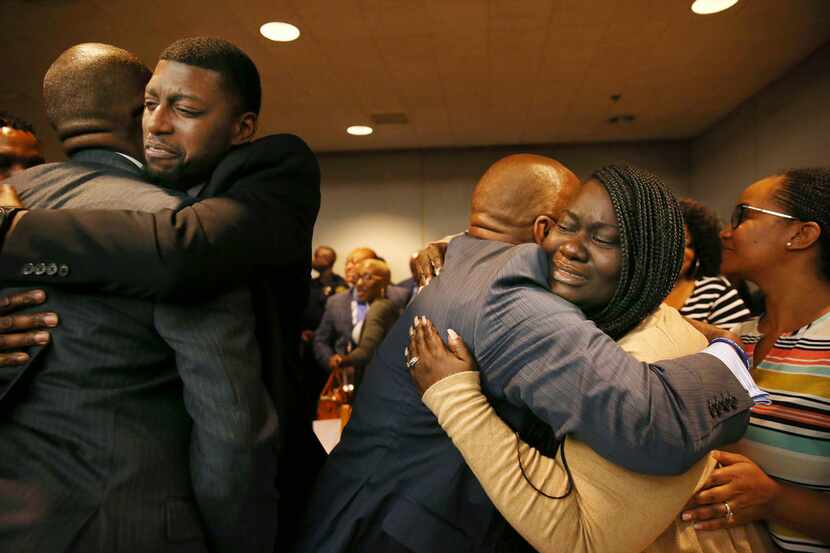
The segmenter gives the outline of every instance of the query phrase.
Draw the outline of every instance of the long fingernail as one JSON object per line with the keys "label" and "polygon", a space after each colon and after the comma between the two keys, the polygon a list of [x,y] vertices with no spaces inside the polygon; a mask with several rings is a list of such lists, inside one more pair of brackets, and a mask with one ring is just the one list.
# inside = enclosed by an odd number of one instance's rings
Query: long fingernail
{"label": "long fingernail", "polygon": [[683,512],[681,517],[683,521],[688,521],[692,520],[692,516],[691,513],[685,512]]}
{"label": "long fingernail", "polygon": [[35,334],[34,338],[37,344],[46,344],[48,343],[50,338],[50,334],[47,332],[39,332]]}
{"label": "long fingernail", "polygon": [[452,329],[448,329],[447,331],[448,337],[449,340],[453,342],[457,341],[459,338],[458,334]]}
{"label": "long fingernail", "polygon": [[57,313],[47,313],[43,318],[44,323],[48,326],[51,327],[57,326],[59,320]]}

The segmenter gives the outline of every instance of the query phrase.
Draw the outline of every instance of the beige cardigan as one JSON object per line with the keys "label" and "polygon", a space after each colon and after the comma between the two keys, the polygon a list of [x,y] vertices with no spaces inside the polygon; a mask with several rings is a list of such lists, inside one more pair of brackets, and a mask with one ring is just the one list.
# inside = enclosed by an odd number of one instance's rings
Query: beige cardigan
{"label": "beige cardigan", "polygon": [[[669,477],[638,474],[619,467],[601,457],[585,444],[571,438],[564,440],[565,455],[573,477],[574,492],[565,499],[553,500],[539,494],[522,478],[516,455],[517,437],[495,412],[481,391],[478,372],[463,372],[443,379],[428,389],[423,399],[457,447],[495,505],[509,523],[540,552],[653,553],[674,552],[739,553],[776,551],[763,528],[751,525],[716,531],[696,532],[691,523],[681,521],[678,515],[687,501],[713,471],[715,462],[708,455],[683,475]],[[700,351],[707,345],[705,338],[687,324],[673,308],[664,305],[619,342],[622,348],[643,361],[666,359]],[[559,452],[555,462],[521,441],[519,447],[527,475],[536,486],[550,495],[560,495],[566,490],[566,479]]]}

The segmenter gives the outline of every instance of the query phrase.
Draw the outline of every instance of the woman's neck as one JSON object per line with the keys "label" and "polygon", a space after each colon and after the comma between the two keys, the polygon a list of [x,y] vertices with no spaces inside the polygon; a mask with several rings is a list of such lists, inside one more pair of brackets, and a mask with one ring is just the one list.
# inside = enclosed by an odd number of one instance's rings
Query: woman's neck
{"label": "woman's neck", "polygon": [[795,279],[791,275],[787,278],[782,278],[777,284],[758,284],[765,296],[765,312],[760,321],[759,330],[764,334],[772,333],[777,336],[786,333],[793,332],[830,311],[830,282],[815,275],[806,275],[802,273],[799,278]]}

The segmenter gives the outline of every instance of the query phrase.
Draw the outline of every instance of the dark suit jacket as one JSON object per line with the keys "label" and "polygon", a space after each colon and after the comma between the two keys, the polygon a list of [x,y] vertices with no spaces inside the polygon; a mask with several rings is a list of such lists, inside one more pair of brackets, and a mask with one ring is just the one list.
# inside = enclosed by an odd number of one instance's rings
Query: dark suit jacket
{"label": "dark suit jacket", "polygon": [[[272,549],[273,532],[253,531],[247,519],[257,512],[276,517],[275,492],[252,493],[252,483],[274,478],[272,446],[276,432],[276,417],[269,398],[263,391],[249,290],[239,289],[196,306],[158,305],[139,300],[68,293],[59,289],[49,289],[47,307],[59,311],[65,323],[52,331],[53,345],[35,352],[33,361],[21,369],[3,368],[6,383],[0,397],[0,441],[6,454],[0,460],[0,551],[65,551],[71,548],[82,551],[145,550],[206,551],[199,513],[203,515],[213,551],[235,551],[241,540],[248,549]],[[11,181],[27,204],[36,207],[103,207],[154,210],[181,206],[188,198],[142,182],[140,169],[113,151],[89,150],[78,153],[71,162],[43,165],[20,174]],[[198,507],[193,503],[191,485],[195,488]]]}
{"label": "dark suit jacket", "polygon": [[[284,134],[265,137],[229,153],[220,163],[199,196],[202,201],[178,211],[170,210],[153,214],[117,211],[31,210],[14,231],[5,241],[0,259],[0,279],[30,286],[37,282],[80,286],[94,285],[105,291],[142,297],[169,298],[176,301],[208,295],[242,282],[252,286],[265,381],[276,407],[280,424],[279,485],[282,530],[277,540],[289,539],[300,506],[305,503],[310,485],[324,454],[312,431],[308,416],[313,407],[303,400],[298,357],[299,326],[308,291],[313,227],[320,206],[319,169],[315,156],[298,136]],[[50,260],[67,265],[67,276],[23,274],[26,264]]]}
{"label": "dark suit jacket", "polygon": [[313,347],[315,358],[319,366],[328,372],[329,368],[328,362],[330,357],[336,353],[343,355],[347,353],[348,347],[352,337],[353,325],[352,321],[351,304],[353,297],[353,293],[351,289],[331,296],[327,301],[325,310],[319,326],[315,332]]}
{"label": "dark suit jacket", "polygon": [[[404,363],[404,349],[409,340],[408,330],[416,314],[429,317],[443,336],[450,327],[459,333],[478,360],[484,390],[505,422],[522,433],[542,419],[555,430],[559,438],[570,432],[610,460],[634,470],[657,473],[680,473],[712,447],[738,439],[745,429],[751,400],[726,366],[710,355],[701,354],[655,365],[640,363],[624,353],[573,306],[548,291],[548,256],[536,245],[513,246],[461,236],[451,241],[442,272],[418,295],[387,336],[369,366],[342,439],[327,460],[311,501],[299,551],[321,553],[356,551],[363,553],[384,552],[448,553],[499,550],[511,533],[430,411],[423,404]],[[730,405],[727,411],[715,413],[708,408],[714,398]]]}

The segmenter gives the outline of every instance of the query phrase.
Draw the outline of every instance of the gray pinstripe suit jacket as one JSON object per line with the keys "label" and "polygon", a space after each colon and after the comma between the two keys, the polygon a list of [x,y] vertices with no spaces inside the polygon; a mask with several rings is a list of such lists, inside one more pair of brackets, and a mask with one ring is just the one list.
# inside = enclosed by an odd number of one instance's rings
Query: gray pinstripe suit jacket
{"label": "gray pinstripe suit jacket", "polygon": [[[52,345],[34,352],[33,359],[24,369],[0,369],[0,527],[0,550],[20,552],[207,551],[235,551],[237,547],[272,549],[276,511],[273,452],[276,423],[275,410],[263,386],[249,290],[241,289],[191,307],[159,304],[120,297],[74,294],[65,289],[49,288],[47,306],[61,314],[61,325],[53,331]],[[138,168],[113,152],[90,150],[76,155],[71,162],[35,167],[9,182],[17,187],[25,204],[32,207],[131,209],[147,211],[179,207],[187,198],[140,181]],[[260,479],[261,489],[251,490],[251,481]]]}
{"label": "gray pinstripe suit jacket", "polygon": [[[510,531],[430,411],[422,403],[405,366],[403,350],[408,342],[408,329],[415,315],[427,315],[444,335],[448,327],[458,331],[478,359],[484,390],[503,419],[521,433],[542,420],[553,428],[559,438],[571,432],[613,462],[641,472],[680,473],[711,448],[738,439],[745,430],[751,399],[724,364],[704,353],[654,365],[640,363],[623,352],[572,305],[548,292],[548,258],[537,245],[512,246],[463,236],[451,241],[441,275],[417,296],[387,336],[368,369],[342,440],[329,457],[312,498],[300,552],[326,553],[350,551],[441,553],[499,550]],[[731,398],[729,410],[715,413],[708,408],[713,398]]]}

